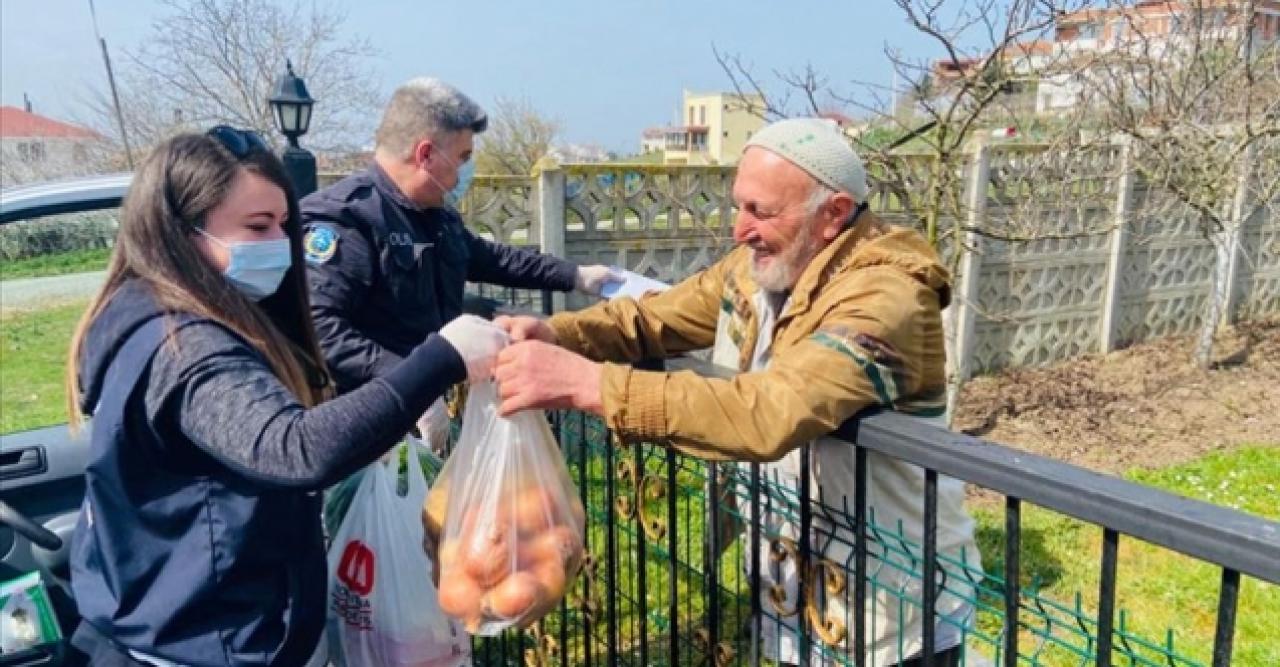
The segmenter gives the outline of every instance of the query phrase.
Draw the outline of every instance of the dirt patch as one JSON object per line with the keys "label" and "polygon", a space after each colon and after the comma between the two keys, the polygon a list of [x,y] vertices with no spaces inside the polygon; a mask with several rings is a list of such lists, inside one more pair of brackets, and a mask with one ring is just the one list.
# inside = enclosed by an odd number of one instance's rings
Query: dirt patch
{"label": "dirt patch", "polygon": [[1179,464],[1211,452],[1250,443],[1280,446],[1280,320],[1239,325],[1218,338],[1215,365],[1209,370],[1200,369],[1190,360],[1191,338],[1173,338],[1143,344],[1110,354],[1085,357],[1044,368],[1018,369],[972,380],[961,392],[954,427],[984,438],[1102,472],[1119,473],[1136,467],[1155,468]]}

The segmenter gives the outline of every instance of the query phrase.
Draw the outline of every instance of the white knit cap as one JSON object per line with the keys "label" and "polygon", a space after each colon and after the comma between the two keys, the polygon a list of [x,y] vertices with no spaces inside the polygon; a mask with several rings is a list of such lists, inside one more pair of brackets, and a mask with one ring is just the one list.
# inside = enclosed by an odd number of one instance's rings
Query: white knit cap
{"label": "white knit cap", "polygon": [[745,147],[758,146],[775,153],[796,165],[820,182],[834,190],[850,194],[858,204],[866,201],[868,189],[864,165],[834,121],[817,118],[796,118],[782,120],[768,125],[751,137]]}

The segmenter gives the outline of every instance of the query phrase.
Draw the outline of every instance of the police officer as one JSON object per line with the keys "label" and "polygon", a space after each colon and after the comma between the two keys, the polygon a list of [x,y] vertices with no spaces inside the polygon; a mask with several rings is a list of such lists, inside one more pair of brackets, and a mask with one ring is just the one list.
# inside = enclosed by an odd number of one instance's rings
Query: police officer
{"label": "police officer", "polygon": [[468,231],[455,207],[475,172],[472,157],[474,136],[487,128],[487,117],[477,104],[453,87],[433,78],[417,78],[396,89],[377,130],[374,160],[369,167],[305,198],[301,205],[307,232],[304,240],[313,320],[330,370],[340,392],[348,392],[394,367],[402,356],[445,323],[462,313],[465,281],[482,282],[527,289],[577,290],[594,295],[616,275],[606,266],[579,266],[560,258],[485,240]]}

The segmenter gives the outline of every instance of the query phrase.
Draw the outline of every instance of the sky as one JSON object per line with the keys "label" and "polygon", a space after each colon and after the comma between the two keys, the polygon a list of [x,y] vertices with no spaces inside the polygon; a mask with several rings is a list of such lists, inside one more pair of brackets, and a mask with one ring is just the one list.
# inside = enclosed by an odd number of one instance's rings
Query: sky
{"label": "sky", "polygon": [[[912,56],[933,57],[929,43],[911,29],[890,0],[736,0],[647,0],[513,0],[417,1],[365,0],[333,4],[346,10],[348,35],[369,37],[380,54],[370,63],[385,94],[413,76],[430,75],[449,81],[486,106],[499,96],[527,98],[538,111],[561,122],[563,143],[594,144],[623,154],[637,151],[642,129],[675,122],[683,88],[701,92],[732,89],[732,84],[716,60],[712,47],[739,56],[774,86],[773,70],[792,71],[811,65],[844,90],[856,92],[855,80],[889,84],[893,74],[883,48],[888,44]],[[0,5],[0,103],[21,107],[26,92],[36,112],[66,121],[89,117],[84,107],[92,89],[105,89],[105,74],[87,0],[1,0]],[[123,49],[141,44],[168,12],[159,2],[139,0],[96,0],[99,29],[117,63]]]}

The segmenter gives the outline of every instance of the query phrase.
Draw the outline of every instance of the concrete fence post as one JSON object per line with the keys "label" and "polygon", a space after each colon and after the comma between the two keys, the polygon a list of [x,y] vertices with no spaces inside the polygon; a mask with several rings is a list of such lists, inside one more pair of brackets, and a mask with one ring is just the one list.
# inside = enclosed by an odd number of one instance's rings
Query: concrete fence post
{"label": "concrete fence post", "polygon": [[961,258],[959,266],[959,274],[954,297],[957,304],[956,347],[956,369],[959,380],[963,381],[972,375],[972,355],[974,348],[977,313],[976,306],[981,268],[983,237],[973,230],[984,225],[989,182],[990,146],[983,144],[977,147],[973,160],[967,197],[967,230],[962,236]]}
{"label": "concrete fence post", "polygon": [[1120,169],[1113,220],[1113,227],[1110,234],[1108,262],[1103,298],[1100,338],[1100,351],[1105,354],[1116,349],[1119,335],[1119,321],[1121,309],[1121,289],[1124,264],[1130,232],[1134,178],[1133,167],[1133,145],[1125,140],[1120,147]]}
{"label": "concrete fence post", "polygon": [[[536,204],[532,223],[535,229],[531,237],[537,240],[542,252],[565,258],[565,212],[566,182],[565,173],[558,169],[545,169],[537,175]],[[552,296],[553,307],[556,312],[564,311],[566,305],[566,294],[556,291]]]}
{"label": "concrete fence post", "polygon": [[971,168],[966,199],[967,211],[966,230],[957,241],[962,245],[955,250],[961,254],[951,307],[955,310],[953,323],[954,341],[951,352],[947,402],[948,422],[953,415],[960,387],[972,374],[972,357],[975,345],[976,303],[978,296],[981,268],[982,236],[974,231],[984,225],[989,183],[990,147],[983,141],[976,146]]}

